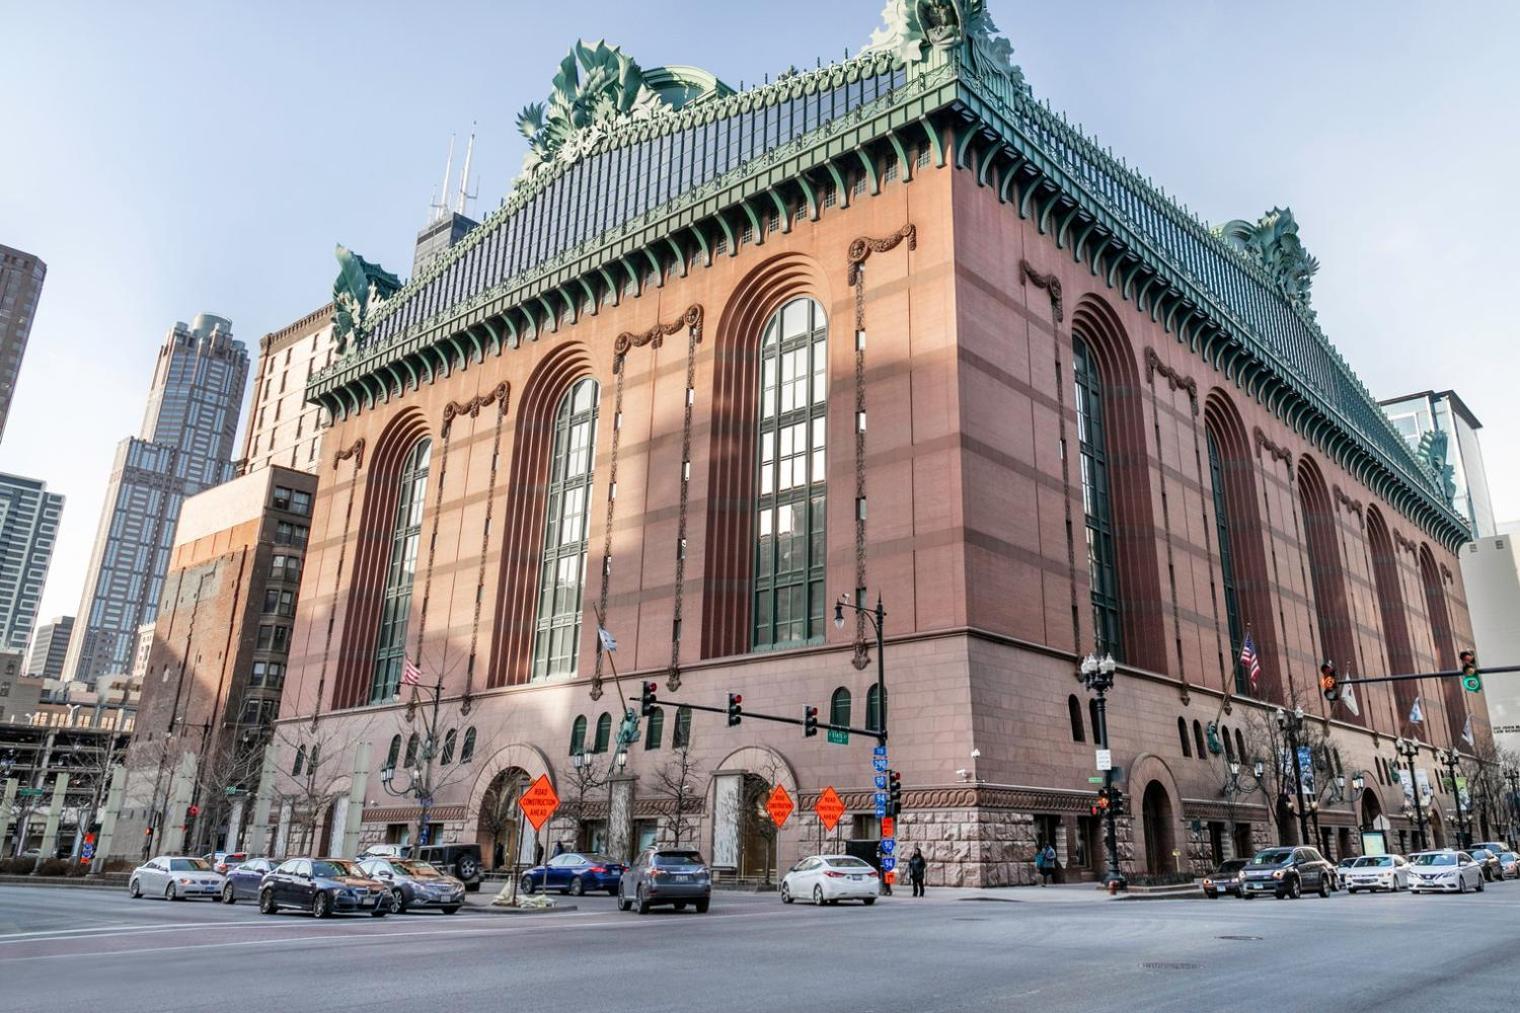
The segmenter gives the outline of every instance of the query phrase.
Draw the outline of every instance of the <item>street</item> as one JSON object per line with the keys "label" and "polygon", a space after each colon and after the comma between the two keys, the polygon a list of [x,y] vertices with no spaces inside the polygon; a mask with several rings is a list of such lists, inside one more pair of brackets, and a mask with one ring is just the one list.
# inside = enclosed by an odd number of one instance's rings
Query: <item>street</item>
{"label": "street", "polygon": [[508,1000],[514,1010],[826,1009],[853,1010],[1429,1010],[1510,1008],[1519,963],[1512,940],[1520,883],[1502,883],[1468,896],[1334,895],[1329,899],[1108,901],[1082,887],[988,891],[935,890],[919,901],[900,893],[871,907],[784,905],[772,894],[717,893],[710,913],[619,914],[609,897],[578,897],[576,911],[535,916],[473,913],[338,918],[321,922],[300,915],[262,916],[248,903],[135,901],[116,891],[0,887],[0,1012],[103,1007],[118,1013],[153,1010],[416,1010],[477,1009]]}

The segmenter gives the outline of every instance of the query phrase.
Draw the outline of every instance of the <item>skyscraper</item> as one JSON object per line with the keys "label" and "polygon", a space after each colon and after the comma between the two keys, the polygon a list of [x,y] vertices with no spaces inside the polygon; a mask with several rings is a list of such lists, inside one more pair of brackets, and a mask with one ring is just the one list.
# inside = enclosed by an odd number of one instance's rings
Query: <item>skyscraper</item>
{"label": "skyscraper", "polygon": [[139,626],[154,620],[183,499],[231,478],[233,443],[249,365],[245,346],[232,338],[230,320],[202,313],[190,325],[175,323],[160,350],[140,435],[123,440],[117,451],[64,671],[66,678],[92,685],[100,675],[130,671]]}
{"label": "skyscraper", "polygon": [[46,265],[34,255],[0,244],[0,439],[3,439],[5,426],[19,371],[46,272]]}
{"label": "skyscraper", "polygon": [[326,417],[325,409],[305,401],[305,387],[314,372],[332,363],[335,355],[333,320],[333,304],[329,303],[278,331],[266,335],[259,341],[260,352],[249,404],[250,415],[240,472],[245,475],[274,464],[310,472],[317,471],[321,436]]}
{"label": "skyscraper", "polygon": [[61,495],[48,493],[41,481],[0,473],[0,649],[25,650],[31,637],[53,550],[64,499]]}
{"label": "skyscraper", "polygon": [[1496,534],[1496,523],[1478,434],[1481,424],[1455,391],[1427,391],[1382,401],[1380,405],[1398,432],[1423,463],[1440,468],[1442,481],[1450,481],[1453,508],[1467,519],[1477,537],[1486,538]]}
{"label": "skyscraper", "polygon": [[65,659],[74,624],[74,616],[59,616],[37,627],[28,653],[24,671],[27,676],[48,679],[61,679]]}

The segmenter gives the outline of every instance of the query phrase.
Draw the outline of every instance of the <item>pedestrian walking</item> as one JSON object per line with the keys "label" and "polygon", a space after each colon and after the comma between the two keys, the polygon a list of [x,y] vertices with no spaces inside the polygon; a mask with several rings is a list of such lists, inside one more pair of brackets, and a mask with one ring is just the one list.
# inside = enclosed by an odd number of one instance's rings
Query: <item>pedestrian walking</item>
{"label": "pedestrian walking", "polygon": [[1035,861],[1036,868],[1041,877],[1041,886],[1045,887],[1049,883],[1057,868],[1057,858],[1055,850],[1050,843],[1046,842],[1037,854]]}
{"label": "pedestrian walking", "polygon": [[565,843],[561,840],[556,841],[553,853],[553,857],[557,857],[560,855],[565,853],[566,849]]}
{"label": "pedestrian walking", "polygon": [[908,864],[909,877],[912,887],[912,897],[924,897],[927,864],[920,848],[916,847],[910,858]]}

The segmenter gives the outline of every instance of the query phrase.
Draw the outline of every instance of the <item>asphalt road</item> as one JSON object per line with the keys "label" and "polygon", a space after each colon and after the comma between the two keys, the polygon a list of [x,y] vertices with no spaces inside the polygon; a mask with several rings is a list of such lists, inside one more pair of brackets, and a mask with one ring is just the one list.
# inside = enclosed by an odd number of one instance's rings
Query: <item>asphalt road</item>
{"label": "asphalt road", "polygon": [[926,899],[885,898],[874,907],[782,905],[774,895],[718,893],[709,913],[619,914],[608,898],[579,898],[576,912],[520,916],[423,913],[383,918],[347,917],[320,922],[296,914],[263,917],[249,903],[135,901],[118,892],[0,886],[0,1012],[83,1009],[140,1011],[475,1010],[985,1010],[1272,1010],[1495,1010],[1516,1008],[1520,881],[1468,896],[1334,895],[1330,899],[1113,902],[1033,889],[990,891],[973,900],[970,891],[932,891]]}

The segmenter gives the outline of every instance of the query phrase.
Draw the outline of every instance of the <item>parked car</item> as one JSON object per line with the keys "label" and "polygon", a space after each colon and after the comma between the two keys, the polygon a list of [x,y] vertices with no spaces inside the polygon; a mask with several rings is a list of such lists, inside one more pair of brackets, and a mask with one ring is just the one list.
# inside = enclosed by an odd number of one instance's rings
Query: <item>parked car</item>
{"label": "parked car", "polygon": [[619,910],[626,911],[636,906],[639,914],[645,914],[655,905],[671,905],[678,911],[684,910],[689,902],[700,913],[708,912],[711,895],[711,874],[700,853],[694,850],[670,848],[650,848],[644,850],[621,876],[617,892]]}
{"label": "parked car", "polygon": [[429,863],[439,870],[453,876],[463,882],[468,892],[478,892],[481,886],[482,872],[481,850],[478,844],[451,844],[410,848],[409,858]]}
{"label": "parked car", "polygon": [[1241,896],[1242,871],[1248,863],[1245,859],[1232,859],[1222,862],[1216,870],[1202,880],[1203,893],[1210,899],[1216,899],[1222,893]]}
{"label": "parked car", "polygon": [[1501,864],[1498,857],[1498,853],[1483,847],[1474,847],[1466,852],[1480,867],[1485,881],[1490,882],[1503,878]]}
{"label": "parked car", "polygon": [[230,868],[246,860],[248,856],[246,852],[216,851],[201,857],[211,865],[214,870],[220,874],[225,875]]}
{"label": "parked car", "polygon": [[370,858],[407,858],[410,850],[410,846],[397,844],[372,844],[365,848],[358,858],[362,860]]}
{"label": "parked car", "polygon": [[1485,887],[1485,881],[1480,866],[1467,853],[1447,849],[1419,853],[1409,856],[1411,871],[1409,887],[1411,893],[1438,892],[1453,892],[1466,893],[1470,888],[1482,893]]}
{"label": "parked car", "polygon": [[211,865],[202,858],[187,856],[158,856],[134,870],[129,879],[129,892],[132,897],[161,896],[168,900],[183,900],[195,896],[219,897],[223,886],[223,877],[212,869]]}
{"label": "parked car", "polygon": [[344,859],[303,857],[286,860],[264,878],[259,891],[259,910],[266,914],[276,914],[280,908],[295,908],[308,911],[315,917],[324,918],[335,912],[367,912],[376,917],[382,917],[392,909],[391,895],[386,885],[365,876],[354,862]]}
{"label": "parked car", "polygon": [[1469,852],[1474,849],[1485,849],[1493,852],[1496,854],[1515,850],[1503,842],[1493,841],[1487,842],[1475,842],[1468,850]]}
{"label": "parked car", "polygon": [[1513,851],[1503,851],[1498,854],[1503,878],[1515,879],[1520,877],[1520,855]]}
{"label": "parked car", "polygon": [[1340,870],[1343,884],[1348,892],[1387,890],[1393,892],[1408,888],[1410,875],[1407,859],[1397,855],[1382,855],[1357,857],[1350,868]]}
{"label": "parked car", "polygon": [[1313,847],[1275,847],[1262,850],[1254,856],[1243,871],[1242,897],[1249,900],[1262,893],[1270,893],[1279,899],[1301,897],[1304,891],[1314,891],[1326,898],[1332,888],[1335,874],[1333,866]]}
{"label": "parked car", "polygon": [[266,875],[274,869],[277,863],[268,858],[253,858],[231,867],[225,875],[221,896],[223,903],[232,904],[239,900],[257,900],[262,882]]}
{"label": "parked car", "polygon": [[359,863],[359,869],[367,876],[389,887],[391,893],[393,909],[399,913],[414,909],[437,907],[450,916],[458,911],[464,900],[465,884],[456,878],[444,874],[428,863],[423,861],[387,858],[370,858]]}
{"label": "parked car", "polygon": [[522,892],[530,894],[538,890],[555,890],[577,896],[589,891],[604,891],[610,895],[615,895],[626,866],[607,856],[593,853],[567,852],[553,857],[545,864],[529,869],[523,874],[520,885]]}
{"label": "parked car", "polygon": [[841,900],[858,899],[868,906],[875,904],[880,890],[880,878],[875,868],[860,858],[844,855],[820,855],[802,859],[787,872],[780,885],[780,900],[789,904],[799,898],[810,898],[815,905],[836,904]]}

